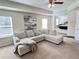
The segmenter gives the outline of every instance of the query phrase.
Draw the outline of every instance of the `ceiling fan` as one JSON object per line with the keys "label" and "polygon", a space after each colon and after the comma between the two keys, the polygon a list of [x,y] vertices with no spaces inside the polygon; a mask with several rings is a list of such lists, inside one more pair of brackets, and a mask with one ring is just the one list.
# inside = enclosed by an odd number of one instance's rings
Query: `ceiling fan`
{"label": "ceiling fan", "polygon": [[56,0],[49,0],[49,6],[48,4],[49,8],[55,7],[54,6],[54,4],[63,4],[65,2],[61,2]]}

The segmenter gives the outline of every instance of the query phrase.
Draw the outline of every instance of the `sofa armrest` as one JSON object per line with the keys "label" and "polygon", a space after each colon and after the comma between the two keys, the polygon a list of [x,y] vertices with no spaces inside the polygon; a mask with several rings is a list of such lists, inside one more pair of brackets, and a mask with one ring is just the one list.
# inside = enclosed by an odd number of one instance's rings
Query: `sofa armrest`
{"label": "sofa armrest", "polygon": [[46,40],[54,43],[57,44],[61,43],[63,40],[63,36],[59,35],[46,35],[45,38]]}
{"label": "sofa armrest", "polygon": [[20,39],[17,37],[13,37],[14,46],[17,42],[20,42]]}

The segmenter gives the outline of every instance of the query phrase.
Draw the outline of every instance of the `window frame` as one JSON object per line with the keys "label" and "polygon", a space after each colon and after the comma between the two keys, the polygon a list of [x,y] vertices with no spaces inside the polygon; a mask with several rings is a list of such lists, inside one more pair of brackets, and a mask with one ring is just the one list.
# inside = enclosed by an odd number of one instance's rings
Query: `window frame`
{"label": "window frame", "polygon": [[[9,17],[10,18],[10,22],[11,24],[10,23],[11,33],[8,33],[0,35],[0,37],[3,36],[9,35],[13,35],[13,27],[12,20],[12,16],[7,16],[3,15],[2,17]],[[6,26],[0,26],[0,28],[3,27],[8,27]],[[0,15],[0,17],[1,17],[1,16]]]}

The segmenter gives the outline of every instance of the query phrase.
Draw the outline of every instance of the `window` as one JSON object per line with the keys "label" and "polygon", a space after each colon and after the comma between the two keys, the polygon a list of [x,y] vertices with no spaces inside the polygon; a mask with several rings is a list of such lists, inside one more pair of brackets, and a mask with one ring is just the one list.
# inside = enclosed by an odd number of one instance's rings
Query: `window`
{"label": "window", "polygon": [[0,16],[0,37],[1,35],[12,34],[13,33],[12,28],[12,18],[9,16]]}
{"label": "window", "polygon": [[57,17],[56,21],[56,25],[59,25],[59,19]]}
{"label": "window", "polygon": [[42,29],[47,29],[47,19],[43,18],[42,21]]}

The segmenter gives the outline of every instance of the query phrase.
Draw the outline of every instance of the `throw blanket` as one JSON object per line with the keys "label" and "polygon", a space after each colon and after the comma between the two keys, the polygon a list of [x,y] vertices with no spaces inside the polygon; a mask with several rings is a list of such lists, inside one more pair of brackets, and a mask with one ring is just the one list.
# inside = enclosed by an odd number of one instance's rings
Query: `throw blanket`
{"label": "throw blanket", "polygon": [[24,45],[29,46],[30,50],[33,52],[35,52],[37,49],[37,44],[34,42],[29,44],[27,43],[21,43],[21,42],[18,44],[17,45],[15,48],[14,54],[15,53],[19,54],[18,53],[18,48],[20,45]]}

